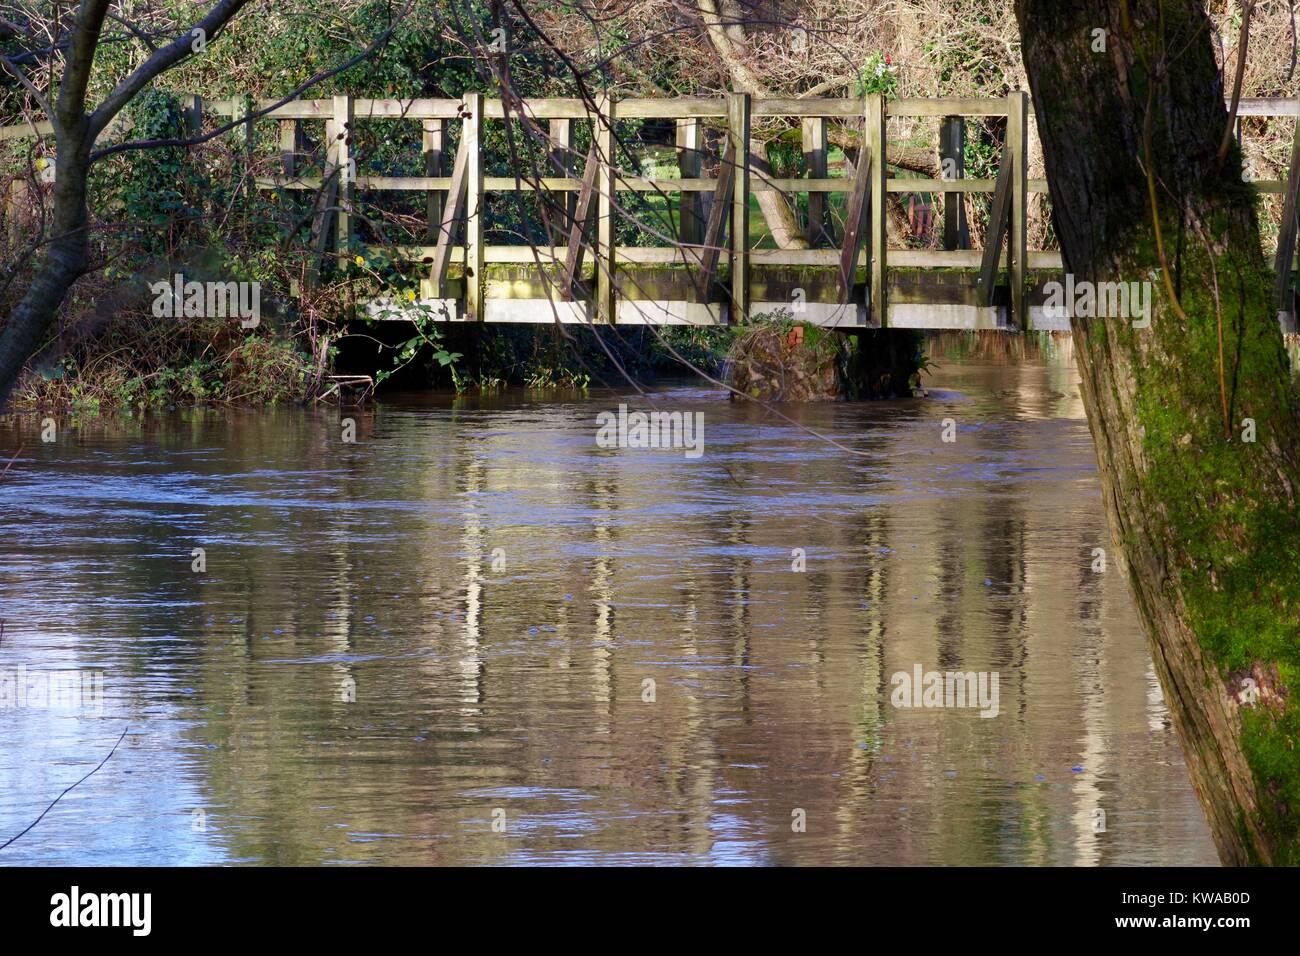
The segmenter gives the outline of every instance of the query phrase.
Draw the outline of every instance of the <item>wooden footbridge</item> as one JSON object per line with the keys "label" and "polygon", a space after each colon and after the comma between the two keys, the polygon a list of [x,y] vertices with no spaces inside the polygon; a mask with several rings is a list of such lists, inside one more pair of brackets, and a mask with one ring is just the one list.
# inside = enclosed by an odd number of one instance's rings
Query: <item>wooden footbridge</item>
{"label": "wooden footbridge", "polygon": [[[329,99],[255,102],[245,96],[208,103],[188,97],[191,125],[202,129],[205,113],[235,121],[248,116],[245,138],[251,144],[253,123],[278,122],[281,170],[255,179],[258,190],[313,190],[313,240],[320,255],[347,265],[358,247],[354,227],[368,193],[413,190],[427,195],[427,243],[387,249],[427,271],[417,303],[377,300],[367,307],[377,317],[402,319],[416,306],[453,322],[722,324],[783,309],[810,323],[841,328],[1064,329],[1069,322],[1043,309],[1043,284],[1061,276],[1060,252],[1028,248],[1026,224],[1030,195],[1047,192],[1046,181],[1027,177],[1031,113],[1026,93],[991,99],[755,98],[743,93],[714,98],[493,100],[472,92],[459,99]],[[362,175],[356,123],[363,121],[420,122],[425,176]],[[886,199],[891,192],[943,196],[943,248],[889,248]],[[939,124],[941,178],[907,178],[890,173],[889,119],[933,117]],[[790,202],[806,194],[804,225],[811,248],[794,250],[755,248],[750,236],[751,196],[773,190]],[[533,210],[546,210],[548,245],[495,245],[485,242],[485,198],[511,192],[535,194]],[[1286,195],[1276,258],[1279,313],[1287,331],[1295,331],[1296,302],[1289,282],[1296,245],[1296,199],[1300,176],[1300,129],[1296,132],[1288,180],[1255,182],[1257,191]],[[676,176],[644,175],[616,130],[625,119],[676,124]],[[754,126],[798,120],[805,163],[802,178],[774,178],[752,152]],[[541,163],[516,163],[509,176],[489,176],[485,133],[508,118],[546,149]],[[964,141],[967,117],[995,117],[1005,132],[996,179],[966,178]],[[617,229],[647,192],[673,198],[677,225],[654,232],[661,246],[618,245]],[[857,160],[843,177],[828,177],[828,126],[833,123],[862,130]],[[967,193],[992,194],[983,249],[970,249],[964,198]],[[1241,116],[1300,116],[1300,99],[1245,99],[1238,110]],[[827,225],[828,195],[845,193],[841,229]],[[590,149],[575,149],[581,124]],[[312,124],[324,122],[322,134],[308,135]]]}

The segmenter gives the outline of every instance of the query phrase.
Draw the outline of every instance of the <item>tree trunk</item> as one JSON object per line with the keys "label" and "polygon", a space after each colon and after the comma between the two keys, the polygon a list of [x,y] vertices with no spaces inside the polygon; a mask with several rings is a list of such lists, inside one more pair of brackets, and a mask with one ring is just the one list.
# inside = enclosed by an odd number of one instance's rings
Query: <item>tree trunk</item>
{"label": "tree trunk", "polygon": [[1238,152],[1220,165],[1215,155],[1228,119],[1206,14],[1196,0],[1016,0],[1017,14],[1066,271],[1077,282],[1150,282],[1152,308],[1146,329],[1124,317],[1072,318],[1083,396],[1099,460],[1105,504],[1195,787],[1224,863],[1300,864],[1300,705],[1288,697],[1300,672],[1300,405],[1290,380],[1251,191],[1242,184]]}
{"label": "tree trunk", "polygon": [[87,196],[87,179],[92,138],[83,117],[69,136],[60,136],[56,161],[56,176],[53,191],[52,238],[37,265],[31,286],[8,318],[0,337],[0,408],[4,405],[25,364],[40,348],[72,283],[87,271],[89,259]]}
{"label": "tree trunk", "polygon": [[[761,97],[771,95],[737,49],[736,44],[745,44],[744,18],[735,9],[727,9],[721,12],[713,0],[696,0],[698,8],[704,20],[711,45],[730,76],[734,90]],[[766,190],[755,193],[758,206],[779,249],[807,249],[808,244],[794,211],[783,194],[773,190]],[[763,152],[766,156],[766,145],[762,145]],[[770,172],[771,167],[764,162]]]}

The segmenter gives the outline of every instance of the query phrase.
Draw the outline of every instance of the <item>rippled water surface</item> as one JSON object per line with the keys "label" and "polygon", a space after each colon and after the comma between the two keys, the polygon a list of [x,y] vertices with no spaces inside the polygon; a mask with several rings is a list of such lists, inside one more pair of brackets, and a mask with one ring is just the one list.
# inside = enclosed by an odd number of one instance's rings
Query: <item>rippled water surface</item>
{"label": "rippled water surface", "polygon": [[[37,417],[0,418],[0,453],[13,467],[0,481],[0,675],[102,670],[103,701],[52,707],[0,698],[0,843],[30,823],[59,792],[95,766],[129,727],[116,756],[0,856],[0,864],[364,863],[1211,864],[1216,861],[1117,561],[1095,574],[1093,548],[1108,546],[1092,447],[1071,368],[1035,363],[1015,366],[946,365],[926,400],[784,408],[794,424],[704,389],[663,388],[650,399],[608,392],[463,400],[416,394],[354,412],[356,443],[342,442],[338,409],[179,413],[142,420],[62,421],[58,442],[43,443]],[[704,412],[705,455],[597,448],[595,415],[618,406]],[[967,709],[892,707],[892,675],[924,668],[998,673],[998,716]],[[957,424],[955,443],[940,441],[945,418]]]}

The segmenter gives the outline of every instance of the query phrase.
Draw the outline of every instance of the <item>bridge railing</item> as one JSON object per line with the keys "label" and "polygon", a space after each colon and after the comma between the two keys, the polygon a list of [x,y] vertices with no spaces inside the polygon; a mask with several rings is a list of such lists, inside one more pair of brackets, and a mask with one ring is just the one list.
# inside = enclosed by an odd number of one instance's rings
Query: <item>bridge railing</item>
{"label": "bridge railing", "polygon": [[[846,324],[888,324],[889,268],[977,268],[976,301],[988,309],[1005,270],[1011,320],[1028,328],[1027,272],[1062,268],[1059,251],[1027,247],[1028,196],[1049,191],[1045,180],[1027,178],[1031,114],[1027,93],[1017,91],[1000,98],[758,98],[743,94],[701,98],[531,99],[509,103],[470,92],[460,99],[379,99],[344,96],[288,102],[249,122],[244,135],[252,148],[252,123],[277,123],[281,171],[254,179],[259,190],[313,190],[318,211],[312,237],[321,255],[338,255],[351,244],[358,195],[370,191],[413,191],[426,194],[427,244],[399,246],[398,255],[430,265],[426,296],[449,299],[448,265],[462,266],[464,319],[487,319],[486,264],[543,262],[559,275],[558,299],[571,305],[574,320],[618,321],[619,272],[630,266],[681,263],[699,271],[697,313],[723,320],[714,284],[721,261],[729,264],[728,300],[733,319],[751,313],[751,267],[838,266],[838,305],[862,306]],[[751,196],[771,190],[806,198],[808,238],[825,238],[824,218],[829,195],[844,194],[844,227],[837,248],[753,249],[749,229]],[[420,123],[424,174],[415,176],[360,175],[356,132],[359,119]],[[488,193],[535,192],[553,214],[548,245],[488,245],[483,219]],[[522,117],[545,131],[550,176],[516,168],[513,176],[488,176],[483,125]],[[620,167],[617,125],[622,120],[669,120],[675,122],[678,177],[644,176]],[[889,249],[886,198],[891,192],[944,195],[944,248]],[[889,175],[888,124],[890,118],[938,118],[942,177],[910,178]],[[634,246],[616,244],[616,224],[630,213],[620,195],[651,192],[678,196],[679,228],[670,245]],[[779,178],[759,170],[753,160],[753,123],[775,118],[799,120],[806,177]],[[1300,133],[1297,129],[1288,181],[1255,182],[1257,191],[1286,195],[1277,258],[1279,308],[1294,314],[1289,277],[1296,244],[1296,194],[1300,179]],[[966,178],[964,126],[968,117],[1005,117],[1005,143],[996,178]],[[847,177],[830,177],[827,168],[828,123],[862,124],[861,150]],[[201,129],[205,113],[238,120],[277,103],[241,97],[206,102],[187,97],[191,126]],[[964,197],[988,193],[992,199],[984,250],[969,249]],[[304,175],[304,123],[324,121],[322,175]],[[1238,116],[1300,116],[1300,100],[1242,99]],[[715,176],[705,176],[706,125],[725,131]],[[574,148],[576,123],[589,123],[593,146],[583,162]],[[39,128],[0,127],[0,139],[49,132]],[[454,125],[460,127],[455,162],[449,148]],[[860,294],[854,280],[860,268],[867,274]],[[590,291],[578,286],[590,274]]]}
{"label": "bridge railing", "polygon": [[[588,121],[593,129],[595,176],[588,184],[595,223],[593,317],[614,322],[616,277],[621,264],[687,263],[703,267],[707,284],[721,256],[729,259],[731,314],[742,317],[750,312],[750,265],[840,265],[842,297],[848,301],[857,268],[867,266],[866,297],[872,324],[886,323],[889,267],[979,268],[980,301],[990,305],[998,274],[1006,268],[1012,320],[1027,328],[1026,275],[1030,269],[1060,269],[1060,252],[1027,247],[1028,196],[1049,191],[1045,179],[1028,179],[1028,136],[1032,118],[1027,95],[1018,90],[1003,98],[755,98],[745,94],[706,98],[600,100],[592,105],[577,99],[536,99],[513,102],[509,112],[546,126],[559,176],[485,176],[482,123],[507,119],[504,101],[469,93],[462,99],[354,99],[345,96],[288,103],[268,115],[280,123],[285,175],[258,179],[258,187],[320,189],[320,181],[295,176],[290,161],[303,119],[325,119],[331,167],[344,171],[335,232],[339,245],[351,236],[351,211],[357,190],[414,190],[428,192],[430,246],[404,249],[412,258],[436,260],[429,292],[443,294],[446,263],[464,264],[466,318],[483,318],[484,264],[544,261],[572,270],[583,254],[573,244],[585,242],[581,228],[552,229],[553,239],[571,241],[542,247],[485,245],[482,213],[486,192],[513,191],[582,194],[573,147],[573,122]],[[772,189],[788,197],[807,194],[807,233],[815,235],[829,194],[846,193],[844,241],[839,249],[763,250],[751,248],[749,237],[750,195]],[[357,176],[349,154],[351,136],[338,136],[361,118],[420,121],[428,175],[417,177]],[[618,168],[614,125],[625,118],[676,121],[680,178],[646,178]],[[680,193],[680,235],[671,247],[615,246],[619,192]],[[944,195],[945,249],[889,249],[885,197],[890,193],[928,193]],[[889,177],[887,120],[891,117],[939,117],[942,178]],[[779,178],[758,173],[752,162],[752,121],[775,117],[799,119],[807,177]],[[966,117],[1006,117],[1005,146],[997,179],[966,178],[963,144]],[[1293,258],[1297,164],[1293,158],[1290,181],[1256,181],[1256,190],[1287,195],[1277,261],[1279,306],[1287,311],[1290,267]],[[864,124],[860,166],[846,179],[826,176],[827,123],[830,119]],[[700,176],[704,121],[725,125],[732,185],[719,189],[719,179]],[[964,196],[973,193],[994,194],[984,250],[966,249]],[[471,143],[461,184],[447,174],[447,123],[460,122],[462,148]],[[1238,116],[1297,116],[1297,100],[1243,99]],[[233,117],[270,104],[237,99],[210,105],[213,113]],[[730,223],[703,214],[709,198],[727,203]],[[454,187],[464,191],[463,215],[449,215],[459,197],[446,198]],[[559,205],[571,218],[582,205],[571,196]],[[463,245],[452,234],[453,223],[464,223]]]}

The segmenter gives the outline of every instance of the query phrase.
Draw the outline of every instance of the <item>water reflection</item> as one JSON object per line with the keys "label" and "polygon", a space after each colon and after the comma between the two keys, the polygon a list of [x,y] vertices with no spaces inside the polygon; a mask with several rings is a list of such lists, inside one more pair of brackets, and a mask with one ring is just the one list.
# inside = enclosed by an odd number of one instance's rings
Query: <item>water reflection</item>
{"label": "water reflection", "polygon": [[[0,668],[103,668],[103,713],[0,710],[0,838],[22,829],[58,792],[100,760],[125,725],[133,731],[114,760],[0,857],[3,863],[908,863],[1213,864],[1216,858],[1165,713],[1121,571],[1091,572],[1092,549],[1107,545],[1089,436],[1070,367],[1041,361],[1017,366],[947,365],[925,401],[787,409],[792,418],[856,451],[851,455],[767,414],[698,389],[664,389],[661,403],[705,415],[705,456],[596,448],[595,415],[635,396],[462,400],[417,395],[356,412],[357,443],[342,442],[338,410],[180,413],[150,420],[67,423],[61,442],[41,444],[38,419],[0,418],[0,451],[25,449],[0,485],[0,615],[7,623]],[[914,667],[999,672],[1001,714],[891,707],[890,675]],[[943,418],[958,422],[956,443],[940,441]],[[191,572],[192,548],[206,549],[206,572]],[[791,571],[799,548],[807,571]]]}

